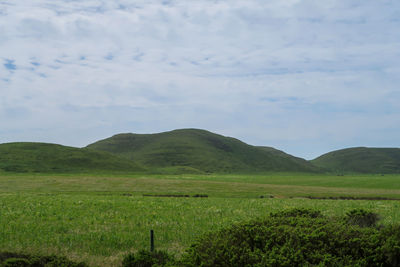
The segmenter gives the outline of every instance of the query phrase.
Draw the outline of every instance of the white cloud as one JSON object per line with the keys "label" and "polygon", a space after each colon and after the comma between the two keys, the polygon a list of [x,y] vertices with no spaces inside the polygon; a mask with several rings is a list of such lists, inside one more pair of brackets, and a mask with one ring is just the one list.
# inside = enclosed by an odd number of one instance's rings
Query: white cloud
{"label": "white cloud", "polygon": [[[50,141],[80,146],[101,137],[121,131],[154,132],[184,127],[198,127],[237,137],[253,144],[275,146],[300,156],[313,157],[329,148],[358,144],[355,139],[366,141],[364,145],[379,144],[379,140],[394,140],[391,146],[400,146],[393,136],[400,131],[395,115],[399,112],[400,43],[399,20],[400,4],[394,1],[255,1],[135,1],[119,0],[115,1],[89,0],[81,1],[41,0],[25,2],[7,0],[0,2],[0,106],[0,142],[24,140]],[[15,69],[7,68],[5,64],[12,59]]]}

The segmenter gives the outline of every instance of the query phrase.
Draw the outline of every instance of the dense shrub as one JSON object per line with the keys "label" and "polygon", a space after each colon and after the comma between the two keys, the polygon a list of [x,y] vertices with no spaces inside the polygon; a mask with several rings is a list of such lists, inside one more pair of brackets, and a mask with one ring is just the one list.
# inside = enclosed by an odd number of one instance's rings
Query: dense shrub
{"label": "dense shrub", "polygon": [[56,256],[42,256],[25,254],[9,252],[0,252],[0,267],[87,267],[87,264],[80,262],[78,263],[71,261],[64,257]]}
{"label": "dense shrub", "polygon": [[135,254],[133,253],[129,254],[123,259],[122,266],[125,267],[142,267],[163,266],[176,266],[174,256],[165,251],[156,251],[152,252],[144,250],[141,250]]}
{"label": "dense shrub", "polygon": [[360,209],[354,209],[347,213],[346,212],[345,221],[346,223],[360,226],[361,227],[372,227],[377,226],[377,222],[379,221],[379,218],[378,214]]}
{"label": "dense shrub", "polygon": [[1,266],[4,267],[27,267],[31,266],[31,262],[28,260],[24,258],[9,258],[3,262]]}
{"label": "dense shrub", "polygon": [[391,225],[386,227],[381,230],[382,250],[382,254],[383,254],[388,264],[388,266],[400,266],[400,225]]}
{"label": "dense shrub", "polygon": [[[205,235],[188,249],[182,258],[182,265],[187,266],[317,266],[400,266],[400,227],[393,227],[385,229],[369,226],[375,226],[376,222],[375,216],[370,216],[370,213],[359,210],[346,215],[346,220],[339,218],[326,218],[318,211],[299,209],[295,209],[271,215],[267,218],[234,225],[216,232]],[[358,218],[358,214],[362,220],[349,221],[348,218]],[[386,236],[392,236],[389,240]]]}

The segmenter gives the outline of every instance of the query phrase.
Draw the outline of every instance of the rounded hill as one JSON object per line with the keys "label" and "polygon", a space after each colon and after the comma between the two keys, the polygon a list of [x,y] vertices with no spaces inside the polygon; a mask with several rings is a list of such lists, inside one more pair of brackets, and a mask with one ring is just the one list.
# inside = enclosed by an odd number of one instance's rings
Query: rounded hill
{"label": "rounded hill", "polygon": [[298,171],[302,172],[317,171],[315,167],[304,159],[297,158],[280,151],[270,148],[252,146],[233,138],[220,135],[203,130],[195,129],[181,129],[168,132],[153,134],[138,134],[128,133],[115,135],[109,138],[99,141],[87,146],[89,149],[109,152],[142,164],[150,169],[177,169],[181,168],[194,171],[225,173],[240,172],[244,173],[274,171]]}
{"label": "rounded hill", "polygon": [[400,148],[377,148],[357,147],[355,148],[351,148],[339,150],[327,153],[311,161],[315,165],[330,171],[336,172],[359,173],[400,173]]}
{"label": "rounded hill", "polygon": [[46,143],[41,143],[21,142],[19,143],[10,143],[0,144],[0,171],[17,172],[30,172],[53,173],[86,172],[112,171],[133,172],[142,171],[143,168],[129,160],[119,158],[109,153],[99,151],[95,151],[83,148],[78,148]]}

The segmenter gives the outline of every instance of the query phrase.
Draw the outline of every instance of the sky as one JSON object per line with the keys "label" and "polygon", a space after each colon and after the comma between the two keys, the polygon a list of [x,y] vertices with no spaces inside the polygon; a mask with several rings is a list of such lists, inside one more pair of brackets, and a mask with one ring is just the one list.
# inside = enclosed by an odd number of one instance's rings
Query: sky
{"label": "sky", "polygon": [[379,147],[400,147],[400,0],[388,0],[200,0],[0,0],[0,143],[23,141],[45,142],[81,147],[118,133],[154,133],[183,128],[197,128],[237,138],[251,145],[271,146],[296,156],[311,159],[329,151],[356,146]]}

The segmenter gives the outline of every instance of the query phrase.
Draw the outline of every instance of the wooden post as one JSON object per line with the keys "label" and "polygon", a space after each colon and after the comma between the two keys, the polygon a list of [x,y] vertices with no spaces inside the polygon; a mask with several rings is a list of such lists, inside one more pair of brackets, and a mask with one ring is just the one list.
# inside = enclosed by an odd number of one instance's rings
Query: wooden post
{"label": "wooden post", "polygon": [[154,231],[152,230],[150,230],[150,251],[153,252],[154,250]]}

